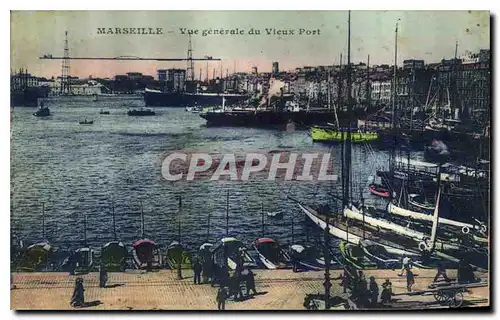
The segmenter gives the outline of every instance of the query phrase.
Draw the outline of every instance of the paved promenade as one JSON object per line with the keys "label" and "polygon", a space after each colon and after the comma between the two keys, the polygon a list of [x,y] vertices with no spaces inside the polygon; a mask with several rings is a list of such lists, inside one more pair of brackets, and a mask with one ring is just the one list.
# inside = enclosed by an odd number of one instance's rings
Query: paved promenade
{"label": "paved promenade", "polygon": [[[162,270],[156,272],[130,271],[123,273],[109,273],[108,288],[99,288],[98,273],[84,274],[85,300],[90,306],[76,309],[71,307],[69,303],[76,277],[63,273],[13,273],[13,279],[15,288],[11,290],[11,309],[22,310],[216,310],[216,298],[217,287],[212,287],[208,284],[193,285],[192,270],[183,270],[184,279],[176,280],[176,271]],[[304,310],[303,303],[306,294],[323,292],[323,271],[294,273],[290,270],[255,270],[256,287],[259,294],[247,300],[238,302],[230,300],[226,303],[226,310]],[[387,277],[392,281],[394,293],[406,292],[406,277],[398,277],[399,270],[365,270],[367,279],[373,275],[380,287]],[[439,307],[432,296],[396,296],[397,300],[393,307],[402,308],[432,308]],[[414,269],[415,277],[414,291],[425,289],[433,279],[436,271],[430,270]],[[466,300],[489,299],[489,287],[472,289],[465,297]],[[332,280],[332,296],[338,295],[347,298],[343,293],[338,280]],[[331,271],[331,278],[339,277],[341,271]],[[488,302],[474,303],[474,306],[487,306]],[[453,278],[457,274],[453,269],[447,273]],[[483,279],[487,274],[476,274]]]}

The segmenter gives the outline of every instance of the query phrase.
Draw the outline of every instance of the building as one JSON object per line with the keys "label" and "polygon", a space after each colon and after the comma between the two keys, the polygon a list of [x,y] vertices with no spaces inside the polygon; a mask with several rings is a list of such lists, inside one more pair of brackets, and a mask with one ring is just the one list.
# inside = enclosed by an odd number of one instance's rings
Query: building
{"label": "building", "polygon": [[23,88],[30,87],[38,87],[39,85],[39,78],[34,76],[29,73],[19,72],[19,73],[11,75],[11,90],[15,91],[25,89]]}
{"label": "building", "polygon": [[411,59],[407,60],[404,60],[403,63],[403,69],[414,69],[412,70],[424,69],[425,65],[424,60],[420,60]]}
{"label": "building", "polygon": [[371,100],[376,103],[385,104],[389,104],[391,100],[391,93],[392,81],[390,80],[373,80],[370,82],[371,90]]}
{"label": "building", "polygon": [[258,76],[256,75],[258,75],[258,71],[257,66],[253,66],[252,69],[252,75]]}
{"label": "building", "polygon": [[279,72],[279,63],[277,62],[273,62],[272,65],[272,74],[278,74]]}
{"label": "building", "polygon": [[164,86],[167,91],[185,91],[186,73],[186,69],[157,69],[158,79],[160,85]]}
{"label": "building", "polygon": [[127,75],[128,79],[133,80],[141,80],[143,76],[143,74],[139,72],[128,72]]}

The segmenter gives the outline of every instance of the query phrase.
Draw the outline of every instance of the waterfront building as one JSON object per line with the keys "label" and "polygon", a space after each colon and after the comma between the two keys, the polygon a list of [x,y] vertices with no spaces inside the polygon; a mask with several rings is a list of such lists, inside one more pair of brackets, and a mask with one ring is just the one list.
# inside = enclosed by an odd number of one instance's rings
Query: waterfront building
{"label": "waterfront building", "polygon": [[279,63],[277,62],[273,62],[272,65],[272,73],[275,75],[279,73]]}

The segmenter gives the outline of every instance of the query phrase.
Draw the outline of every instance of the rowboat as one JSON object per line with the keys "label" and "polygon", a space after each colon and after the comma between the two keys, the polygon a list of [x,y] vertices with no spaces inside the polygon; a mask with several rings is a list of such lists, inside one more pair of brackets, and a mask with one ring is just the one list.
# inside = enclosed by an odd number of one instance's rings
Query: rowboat
{"label": "rowboat", "polygon": [[[242,242],[233,237],[225,237],[220,240],[212,249],[212,254],[214,258],[215,263],[220,266],[224,266],[226,265],[234,271],[240,262],[243,267],[255,267],[255,261],[248,253]],[[225,256],[227,257],[227,261],[224,261]]]}
{"label": "rowboat", "polygon": [[426,201],[422,201],[421,196],[417,194],[409,194],[408,197],[408,203],[412,206],[418,209],[423,210],[430,211],[434,210],[435,206],[435,204],[430,203]]}
{"label": "rowboat", "polygon": [[16,269],[23,272],[32,272],[39,271],[43,265],[47,263],[49,255],[52,249],[49,243],[45,242],[40,242],[32,245],[27,248],[22,255]]}
{"label": "rowboat", "polygon": [[254,247],[258,254],[260,260],[265,267],[269,269],[274,269],[283,268],[290,262],[290,258],[288,254],[282,249],[276,241],[270,238],[259,238],[254,242]]}
{"label": "rowboat", "polygon": [[142,269],[147,267],[148,263],[151,265],[157,252],[156,244],[152,240],[146,239],[142,239],[134,242],[133,247],[133,256],[135,264],[138,269]]}
{"label": "rowboat", "polygon": [[377,184],[370,184],[369,187],[369,192],[377,196],[385,198],[391,198],[391,194],[389,190],[385,187],[381,185]]}
{"label": "rowboat", "polygon": [[345,241],[341,241],[339,244],[339,248],[342,256],[348,263],[352,264],[355,268],[360,269],[377,269],[377,264],[368,259],[368,258],[360,245],[355,245],[348,243]]}
{"label": "rowboat", "polygon": [[73,256],[75,267],[74,272],[77,273],[86,273],[91,272],[94,266],[95,261],[94,260],[94,254],[95,254],[92,248],[88,247],[84,247],[76,250]]}
{"label": "rowboat", "polygon": [[172,269],[177,269],[180,262],[180,264],[182,269],[191,269],[191,254],[182,247],[178,241],[173,241],[168,247],[166,257],[168,265]]}
{"label": "rowboat", "polygon": [[320,270],[324,269],[324,259],[322,264],[320,263],[315,250],[311,249],[307,250],[307,248],[299,244],[295,244],[291,246],[290,245],[290,249],[289,253],[292,261],[305,268],[309,270]]}
{"label": "rowboat", "polygon": [[123,243],[118,241],[107,242],[102,248],[101,255],[101,263],[105,266],[106,270],[111,272],[124,271],[125,269],[125,264],[127,255],[127,251]]}

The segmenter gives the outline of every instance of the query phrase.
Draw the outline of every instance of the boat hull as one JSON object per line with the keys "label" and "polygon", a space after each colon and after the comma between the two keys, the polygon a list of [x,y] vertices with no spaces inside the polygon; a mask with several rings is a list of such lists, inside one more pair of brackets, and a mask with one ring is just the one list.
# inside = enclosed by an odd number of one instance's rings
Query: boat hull
{"label": "boat hull", "polygon": [[248,99],[248,95],[232,95],[210,94],[196,94],[172,92],[165,92],[147,91],[144,94],[144,100],[147,106],[157,106],[178,107],[195,106],[193,105],[202,106],[207,106],[222,105],[223,95],[227,104],[233,104]]}
{"label": "boat hull", "polygon": [[[316,127],[312,127],[310,132],[312,137],[313,141],[318,142],[343,142],[347,141],[347,133],[338,130]],[[375,132],[351,132],[351,143],[367,143],[378,139],[378,134]]]}

